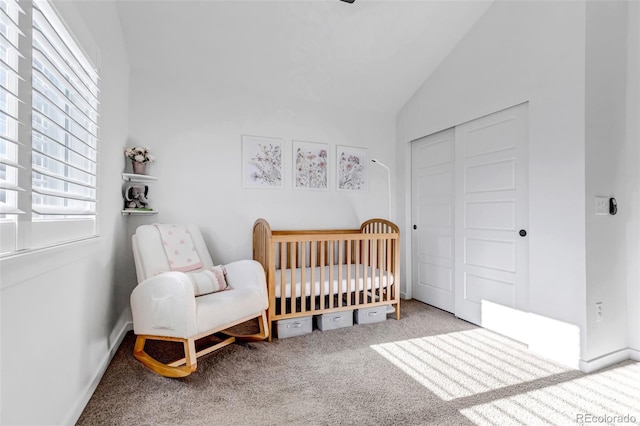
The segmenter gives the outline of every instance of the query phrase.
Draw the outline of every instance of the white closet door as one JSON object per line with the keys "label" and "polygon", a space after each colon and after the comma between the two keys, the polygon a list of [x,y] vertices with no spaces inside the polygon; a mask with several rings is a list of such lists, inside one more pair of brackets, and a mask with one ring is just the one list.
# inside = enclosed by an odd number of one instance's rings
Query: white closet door
{"label": "white closet door", "polygon": [[528,195],[528,147],[527,103],[471,121],[455,128],[455,200],[456,205],[455,222],[455,314],[462,319],[487,327],[492,311],[506,307],[526,311],[528,307]]}
{"label": "white closet door", "polygon": [[413,222],[412,239],[412,295],[416,299],[450,312],[454,311],[454,150],[454,130],[450,129],[423,138],[412,143],[412,218]]}

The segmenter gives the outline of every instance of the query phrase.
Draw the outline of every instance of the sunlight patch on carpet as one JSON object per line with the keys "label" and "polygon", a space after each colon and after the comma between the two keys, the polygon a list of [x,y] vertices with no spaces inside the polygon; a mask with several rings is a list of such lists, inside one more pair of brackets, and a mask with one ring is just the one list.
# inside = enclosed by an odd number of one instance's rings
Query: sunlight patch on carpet
{"label": "sunlight patch on carpet", "polygon": [[490,391],[542,378],[572,370],[531,354],[524,345],[485,329],[475,329],[465,331],[388,343],[370,346],[375,351],[442,399],[446,401]]}
{"label": "sunlight patch on carpet", "polygon": [[576,379],[544,388],[461,410],[462,414],[476,424],[487,425],[507,425],[518,424],[527,425],[550,424],[638,424],[640,420],[640,364],[636,363]]}

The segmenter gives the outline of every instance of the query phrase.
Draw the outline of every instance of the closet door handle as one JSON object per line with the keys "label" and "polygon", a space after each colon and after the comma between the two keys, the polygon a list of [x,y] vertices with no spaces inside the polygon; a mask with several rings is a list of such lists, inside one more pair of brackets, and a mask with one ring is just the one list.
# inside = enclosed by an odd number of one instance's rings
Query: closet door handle
{"label": "closet door handle", "polygon": [[414,231],[415,230],[417,229],[417,225],[414,224],[413,227]]}
{"label": "closet door handle", "polygon": [[527,235],[527,231],[523,229],[522,228],[519,232],[519,234],[521,237],[525,237]]}

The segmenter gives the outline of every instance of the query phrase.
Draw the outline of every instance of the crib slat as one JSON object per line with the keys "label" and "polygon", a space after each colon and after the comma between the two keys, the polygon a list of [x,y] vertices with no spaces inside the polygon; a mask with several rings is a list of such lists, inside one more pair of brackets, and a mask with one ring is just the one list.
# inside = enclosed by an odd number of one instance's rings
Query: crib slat
{"label": "crib slat", "polygon": [[316,274],[316,270],[318,251],[318,247],[316,243],[312,242],[310,247],[311,249],[310,257],[311,263],[310,290],[310,294],[304,296],[309,296],[310,300],[310,307],[311,311],[315,311],[315,290]]}
{"label": "crib slat", "polygon": [[328,260],[327,262],[329,266],[328,268],[329,272],[329,286],[328,290],[329,302],[329,307],[332,308],[334,307],[334,302],[333,298],[334,290],[334,269],[333,264],[334,266],[335,252],[335,245],[334,241],[330,241],[326,244],[328,244]]}
{"label": "crib slat", "polygon": [[370,240],[371,254],[371,262],[370,266],[371,276],[371,301],[372,303],[376,301],[376,290],[375,281],[376,277],[377,255],[377,240]]}
{"label": "crib slat", "polygon": [[296,263],[297,255],[297,247],[298,243],[293,243],[289,243],[289,260],[291,272],[291,278],[290,283],[291,283],[290,312],[294,313],[297,311],[296,306],[296,289],[297,267],[297,261]]}
{"label": "crib slat", "polygon": [[372,302],[375,302],[377,297],[378,291],[377,291],[375,282],[377,275],[376,271],[378,263],[378,244],[379,240],[371,240],[371,256],[372,260],[371,265],[371,292]]}
{"label": "crib slat", "polygon": [[378,301],[382,301],[382,274],[383,262],[381,259],[383,252],[383,248],[381,244],[381,240],[378,238],[375,242],[376,250],[376,267],[374,270],[378,284],[376,290],[377,297]]}
{"label": "crib slat", "polygon": [[325,279],[325,265],[326,267],[325,258],[325,250],[326,242],[322,242],[320,245],[320,260],[319,264],[320,268],[320,309],[325,309],[324,297],[325,297],[324,285]]}
{"label": "crib slat", "polygon": [[383,289],[384,291],[383,284],[384,260],[384,244],[382,240],[378,239],[377,241],[378,251],[378,262],[377,260],[378,270],[377,272],[378,276],[378,293],[379,301],[384,301]]}
{"label": "crib slat", "polygon": [[354,246],[356,251],[355,256],[355,290],[354,288],[355,305],[360,305],[360,295],[359,286],[361,275],[360,277],[361,254],[363,244],[363,241],[358,241]]}
{"label": "crib slat", "polygon": [[343,282],[343,245],[344,241],[338,241],[338,285],[338,295],[337,299],[338,303],[338,306],[342,306],[342,302],[345,289],[344,288],[345,286]]}
{"label": "crib slat", "polygon": [[378,301],[383,301],[383,290],[382,283],[383,275],[382,277],[383,268],[384,264],[382,259],[383,253],[384,248],[380,239],[377,239],[375,243],[377,247],[376,275],[378,283],[377,288],[377,293]]}
{"label": "crib slat", "polygon": [[384,240],[378,240],[379,250],[378,260],[379,270],[379,293],[380,301],[385,301],[385,295],[384,295],[386,287],[383,287],[383,281],[385,278],[383,274],[385,273],[385,245]]}
{"label": "crib slat", "polygon": [[347,294],[346,300],[347,302],[347,306],[351,306],[351,281],[352,277],[351,270],[351,252],[352,248],[351,239],[346,239],[346,255],[347,277],[347,290],[346,288]]}
{"label": "crib slat", "polygon": [[363,297],[364,303],[368,303],[367,296],[367,284],[369,275],[369,271],[368,271],[371,258],[370,256],[371,246],[371,240],[364,240],[365,248],[363,256]]}
{"label": "crib slat", "polygon": [[301,245],[301,287],[300,294],[301,308],[301,312],[306,312],[306,299],[305,295],[306,291],[306,266],[307,268],[306,250],[307,242],[302,240]]}
{"label": "crib slat", "polygon": [[[386,249],[387,258],[387,300],[391,300],[391,267],[392,269],[391,260],[392,248],[392,244],[391,240],[386,240],[387,250]],[[394,282],[394,286],[395,288],[395,284]]]}
{"label": "crib slat", "polygon": [[286,270],[281,266],[286,265],[287,260],[286,257],[287,247],[282,247],[288,245],[288,243],[280,244],[280,261],[281,271],[280,294],[280,314],[283,315],[287,313],[286,308]]}

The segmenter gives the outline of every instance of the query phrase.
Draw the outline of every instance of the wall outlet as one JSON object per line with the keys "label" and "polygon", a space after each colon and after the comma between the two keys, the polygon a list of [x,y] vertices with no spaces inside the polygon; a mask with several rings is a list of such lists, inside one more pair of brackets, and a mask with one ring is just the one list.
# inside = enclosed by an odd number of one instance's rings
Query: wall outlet
{"label": "wall outlet", "polygon": [[598,215],[609,215],[609,199],[608,197],[596,196],[595,199],[595,214]]}
{"label": "wall outlet", "polygon": [[596,302],[595,306],[596,308],[596,322],[602,322],[603,320],[603,303],[601,302]]}

